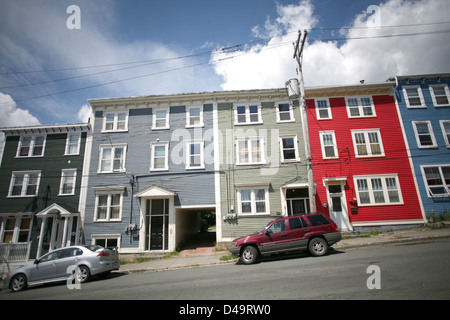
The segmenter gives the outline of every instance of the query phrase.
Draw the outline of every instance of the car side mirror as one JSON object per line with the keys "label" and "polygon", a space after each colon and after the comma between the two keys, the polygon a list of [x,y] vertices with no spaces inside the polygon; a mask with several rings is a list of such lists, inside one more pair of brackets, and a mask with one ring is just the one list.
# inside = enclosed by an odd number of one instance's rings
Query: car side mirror
{"label": "car side mirror", "polygon": [[271,236],[270,235],[272,232],[268,229],[263,233],[267,236]]}
{"label": "car side mirror", "polygon": [[40,260],[39,259],[35,259],[37,260],[34,260],[34,264],[39,264]]}

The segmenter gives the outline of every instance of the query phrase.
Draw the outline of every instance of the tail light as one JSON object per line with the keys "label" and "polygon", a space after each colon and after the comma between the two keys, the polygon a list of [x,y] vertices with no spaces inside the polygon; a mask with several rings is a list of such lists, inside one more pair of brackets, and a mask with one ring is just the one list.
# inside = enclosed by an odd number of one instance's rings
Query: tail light
{"label": "tail light", "polygon": [[103,252],[101,252],[96,256],[98,257],[102,257],[109,256],[109,253],[105,252],[101,251]]}
{"label": "tail light", "polygon": [[334,232],[338,232],[339,230],[337,225],[333,223],[332,226],[332,227],[334,231]]}

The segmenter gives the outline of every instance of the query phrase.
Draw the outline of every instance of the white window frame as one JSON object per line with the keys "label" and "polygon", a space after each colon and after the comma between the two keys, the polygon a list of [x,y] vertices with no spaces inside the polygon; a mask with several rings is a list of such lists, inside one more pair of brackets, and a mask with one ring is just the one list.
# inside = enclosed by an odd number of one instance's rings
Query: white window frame
{"label": "white window frame", "polygon": [[[432,165],[423,165],[420,167],[421,169],[423,179],[425,187],[426,187],[428,198],[437,198],[450,197],[450,184],[445,183],[444,175],[442,169],[442,167],[450,167],[450,164],[434,164]],[[438,168],[439,173],[442,184],[436,185],[434,185],[430,187],[428,183],[425,171],[426,168]],[[438,194],[434,195],[431,189],[434,187],[442,187],[447,192],[443,194]]]}
{"label": "white window frame", "polygon": [[[376,117],[375,107],[371,96],[354,96],[352,97],[346,97],[346,103],[347,113],[349,118],[369,118]],[[354,98],[357,102],[357,106],[350,106],[349,100]],[[363,106],[362,100],[364,99],[369,99],[370,103],[370,106]],[[359,114],[357,115],[352,115],[351,112],[351,108],[357,108]],[[371,115],[365,115],[363,110],[367,108],[371,108],[370,109],[372,113]]]}
{"label": "white window frame", "polygon": [[[357,199],[358,203],[358,206],[373,206],[396,205],[404,205],[401,188],[398,177],[398,174],[385,174],[383,175],[368,175],[354,176],[354,186]],[[397,191],[399,202],[391,202],[389,198],[389,190],[395,190]],[[370,203],[361,203],[360,192],[368,192]],[[372,183],[372,179],[380,179],[382,189],[378,190],[375,190]],[[384,202],[376,203],[375,200],[375,192],[382,192],[384,198]],[[358,180],[366,180],[368,190],[359,190]],[[387,179],[395,179],[396,189],[389,189]]]}
{"label": "white window frame", "polygon": [[[323,131],[319,132],[320,138],[321,147],[323,159],[335,159],[339,158],[339,154],[338,151],[336,138],[334,129],[333,131]],[[333,144],[331,145],[325,145],[324,142],[323,137],[326,135],[330,135],[332,136]],[[326,155],[325,147],[333,147],[333,150],[335,155],[331,157]]]}
{"label": "white window frame", "polygon": [[[33,218],[28,215],[17,215],[19,216],[10,217],[4,216],[3,219],[0,219],[0,243],[21,243],[29,241],[31,228],[32,228]],[[13,229],[6,229],[7,225],[7,220],[14,220],[14,225]],[[9,242],[5,242],[5,235],[7,232],[12,233],[12,237]],[[19,242],[21,233],[26,233],[27,241]],[[29,219],[28,228],[22,228],[22,223],[24,219]]]}
{"label": "white window frame", "polygon": [[[426,106],[422,91],[421,87],[418,85],[413,85],[411,86],[403,86],[403,94],[407,108],[426,108]],[[420,105],[411,105],[409,99],[407,92],[407,89],[417,89],[418,96],[417,97],[420,101]]]}
{"label": "white window frame", "polygon": [[[332,119],[332,115],[331,110],[330,103],[328,98],[315,98],[315,106],[317,118],[319,120],[328,120]],[[321,108],[323,110],[327,109],[327,117],[321,117],[320,112]],[[322,106],[320,108],[318,103],[322,101],[325,101],[326,104],[326,108]]]}
{"label": "white window frame", "polygon": [[[99,173],[108,173],[125,172],[126,170],[126,163],[127,145],[125,144],[117,144],[113,145],[109,144],[104,144],[106,145],[100,145],[99,156],[98,174]],[[121,148],[123,149],[122,154],[122,159],[120,159],[120,167],[116,170],[114,164],[117,159],[115,157],[115,150],[120,148]],[[111,161],[111,170],[108,170],[102,171],[102,165],[103,161],[109,161],[107,160]],[[103,159],[103,153],[105,149],[111,149],[111,158],[109,159]]]}
{"label": "white window frame", "polygon": [[[188,169],[192,170],[199,169],[203,169],[205,168],[204,157],[204,141],[202,140],[192,140],[186,142],[186,164],[185,168]],[[196,145],[194,144],[198,144],[200,148],[200,154],[196,154],[192,155],[191,152],[191,145]],[[193,166],[191,162],[191,158],[192,156],[196,156],[200,157],[200,165],[198,166]]]}
{"label": "white window frame", "polygon": [[[169,168],[168,160],[169,154],[169,142],[163,141],[165,142],[152,142],[151,145],[151,156],[150,163],[151,163],[150,167],[150,171],[167,171]],[[164,167],[162,168],[155,168],[155,147],[159,147],[157,146],[163,146],[165,154],[164,155]]]}
{"label": "white window frame", "polygon": [[[152,130],[161,130],[170,129],[170,108],[160,108],[158,109],[153,109],[152,124]],[[162,126],[157,126],[157,113],[164,111],[165,113],[165,124]],[[159,120],[160,122],[162,118],[159,118]]]}
{"label": "white window frame", "polygon": [[[81,139],[81,132],[79,133],[68,133],[67,135],[65,151],[65,155],[79,155],[80,151]],[[70,152],[71,148],[71,146],[73,146],[75,150],[74,152]],[[75,142],[71,141],[71,137],[72,137],[77,141]]]}
{"label": "white window frame", "polygon": [[[186,128],[202,127],[204,126],[203,113],[203,106],[191,106],[186,109]],[[194,124],[191,123],[191,119],[195,117],[192,117],[191,114],[191,110],[193,110],[194,109],[198,109],[200,110],[198,123],[194,123]]]}
{"label": "white window frame", "polygon": [[[297,162],[301,161],[300,160],[300,158],[298,148],[298,140],[296,135],[283,135],[279,136],[280,151],[281,161],[282,163]],[[284,153],[283,140],[285,139],[293,139],[293,141],[294,147],[293,147],[295,154],[295,158],[293,159],[285,159],[284,157]]]}
{"label": "white window frame", "polygon": [[[106,191],[106,190],[102,191],[98,190],[96,192],[95,204],[94,215],[94,222],[100,222],[121,221],[122,219],[123,197],[124,190],[123,186],[122,188],[116,188],[119,190],[115,191],[111,190]],[[111,218],[112,198],[115,194],[120,196],[119,211],[119,217],[117,218]],[[106,211],[106,216],[103,220],[98,217],[99,211],[99,200],[100,196],[107,196]]]}
{"label": "white window frame", "polygon": [[[13,171],[11,175],[10,185],[8,193],[8,198],[26,198],[35,197],[38,195],[41,177],[41,171]],[[31,175],[37,176],[35,193],[27,195],[27,191],[29,184]],[[15,183],[16,180],[19,176],[24,178],[23,179],[21,186],[21,191],[20,195],[14,195],[12,194]]]}
{"label": "white window frame", "polygon": [[[235,104],[234,108],[235,118],[235,125],[242,125],[257,124],[261,124],[263,123],[261,111],[261,105],[256,103],[251,103],[247,104]],[[238,108],[245,108],[245,114],[244,112],[245,121],[240,123],[239,118],[243,116],[242,115],[238,115]],[[252,121],[251,116],[256,114],[255,113],[250,113],[250,108],[253,107],[257,107],[257,111],[256,116],[257,114],[258,119],[256,121]]]}
{"label": "white window frame", "polygon": [[[62,196],[73,195],[75,194],[76,181],[77,175],[77,170],[78,169],[75,168],[71,169],[62,169],[60,183],[59,192],[58,196]],[[64,187],[67,178],[72,178],[73,180],[70,192],[64,193]]]}
{"label": "white window frame", "polygon": [[[429,88],[433,103],[435,107],[446,107],[450,106],[450,92],[447,84],[435,84],[433,85],[429,85]],[[446,104],[438,104],[436,97],[435,91],[434,87],[443,87],[447,100],[448,103]]]}
{"label": "white window frame", "polygon": [[[364,129],[360,130],[351,130],[354,149],[355,155],[356,158],[379,157],[383,157],[385,156],[384,147],[382,141],[380,130],[381,129]],[[365,145],[367,153],[366,155],[360,155],[358,152],[358,146],[356,138],[356,134],[364,134]],[[378,142],[380,150],[380,154],[373,154],[372,151],[369,135],[374,133],[376,133],[379,141]]]}
{"label": "white window frame", "polygon": [[[277,123],[286,123],[295,122],[294,112],[293,111],[294,109],[292,105],[288,102],[280,102],[275,104],[276,111]],[[280,105],[287,105],[289,106],[289,110],[280,112]],[[285,120],[281,119],[281,114],[289,114],[289,119]]]}
{"label": "white window frame", "polygon": [[[25,135],[20,137],[20,139],[16,153],[16,157],[18,158],[39,157],[43,157],[45,152],[46,143],[47,137],[46,135]],[[21,150],[23,146],[23,140],[26,138],[30,138],[30,142],[29,149],[27,155],[21,155]],[[42,137],[44,138],[42,146],[42,150],[41,154],[38,154],[34,155],[35,150],[36,146],[36,139]]]}
{"label": "white window frame", "polygon": [[445,128],[445,124],[448,123],[449,127],[450,127],[450,120],[440,120],[440,124],[444,139],[445,143],[447,148],[450,148],[450,128],[449,129],[448,133]]}
{"label": "white window frame", "polygon": [[92,234],[91,236],[92,240],[92,244],[97,244],[97,240],[106,240],[106,243],[109,239],[113,239],[117,241],[117,246],[120,250],[121,236],[120,234]]}
{"label": "white window frame", "polygon": [[[239,165],[247,165],[264,164],[266,163],[265,156],[265,149],[264,138],[260,137],[246,137],[244,138],[236,138],[236,164]],[[240,146],[241,142],[247,143],[248,157],[248,162],[241,162],[241,157]],[[260,147],[260,161],[255,161],[254,159],[252,150],[256,141],[259,141]]]}
{"label": "white window frame", "polygon": [[[243,216],[251,216],[266,215],[270,215],[269,191],[269,186],[255,186],[251,187],[248,187],[243,187],[237,188],[238,215]],[[251,210],[247,213],[242,211],[242,201],[241,192],[250,190],[250,200],[246,201],[250,203]],[[264,196],[265,210],[264,212],[257,212],[257,208],[256,204],[259,200],[256,200],[256,191],[261,190],[265,191],[264,192]]]}
{"label": "white window frame", "polygon": [[[431,148],[435,148],[437,147],[437,143],[435,137],[431,121],[412,121],[412,124],[418,148],[423,149]],[[427,126],[429,133],[431,139],[432,145],[422,145],[420,141],[420,137],[419,133],[417,129],[417,124],[427,124]]]}
{"label": "white window frame", "polygon": [[[127,132],[128,130],[128,124],[129,114],[128,110],[122,110],[124,111],[106,112],[104,114],[103,119],[103,123],[102,132]],[[125,120],[123,121],[119,121],[119,114],[125,114]],[[112,115],[113,116],[113,120],[111,121],[107,121],[108,117],[108,115]],[[124,122],[124,128],[119,128],[119,123],[121,123]],[[108,123],[109,124],[113,124],[111,128],[107,128]]]}

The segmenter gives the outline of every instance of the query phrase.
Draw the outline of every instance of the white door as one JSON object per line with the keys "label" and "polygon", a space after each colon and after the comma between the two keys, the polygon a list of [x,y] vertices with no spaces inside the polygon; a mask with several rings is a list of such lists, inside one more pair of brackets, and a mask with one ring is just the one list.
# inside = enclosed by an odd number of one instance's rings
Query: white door
{"label": "white door", "polygon": [[330,216],[337,226],[338,226],[339,230],[344,231],[349,230],[348,216],[346,203],[342,185],[328,185],[330,212]]}

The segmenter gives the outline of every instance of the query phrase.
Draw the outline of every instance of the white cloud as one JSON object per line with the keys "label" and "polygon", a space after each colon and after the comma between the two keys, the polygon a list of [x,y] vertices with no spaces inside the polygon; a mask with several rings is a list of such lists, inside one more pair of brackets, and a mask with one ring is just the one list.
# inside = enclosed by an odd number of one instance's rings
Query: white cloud
{"label": "white cloud", "polygon": [[[352,29],[339,30],[348,39],[343,41],[319,40],[314,29],[309,32],[303,55],[303,72],[306,86],[329,85],[357,83],[363,79],[367,82],[381,82],[392,76],[397,75],[450,72],[448,33],[391,37],[378,37],[385,35],[394,35],[442,30],[446,26],[434,25],[424,25],[430,23],[448,21],[447,1],[443,0],[425,0],[415,1],[389,0],[378,5],[380,9],[380,26],[423,24],[417,27],[381,28],[368,28],[374,17],[366,12],[366,8],[361,8],[363,13],[356,15],[351,25]],[[297,30],[310,29],[318,26],[318,19],[315,15],[314,8],[310,0],[301,0],[298,5],[278,6],[276,20],[267,19],[263,29],[256,25],[252,30],[257,37],[269,36],[273,38],[265,45],[253,45],[238,53],[234,52],[225,53],[217,51],[212,57],[213,61],[222,59],[215,63],[215,72],[222,77],[222,88],[226,90],[241,89],[283,87],[286,80],[296,76],[296,64],[292,57],[294,50],[292,44],[297,38]],[[367,39],[350,39],[357,37],[371,37]]]}
{"label": "white cloud", "polygon": [[90,117],[92,112],[92,108],[88,105],[83,105],[78,112],[78,120],[82,122],[83,123],[87,123]]}
{"label": "white cloud", "polygon": [[27,110],[22,109],[17,107],[15,102],[10,95],[0,93],[0,127],[30,126],[40,124],[39,120],[35,117]]}

